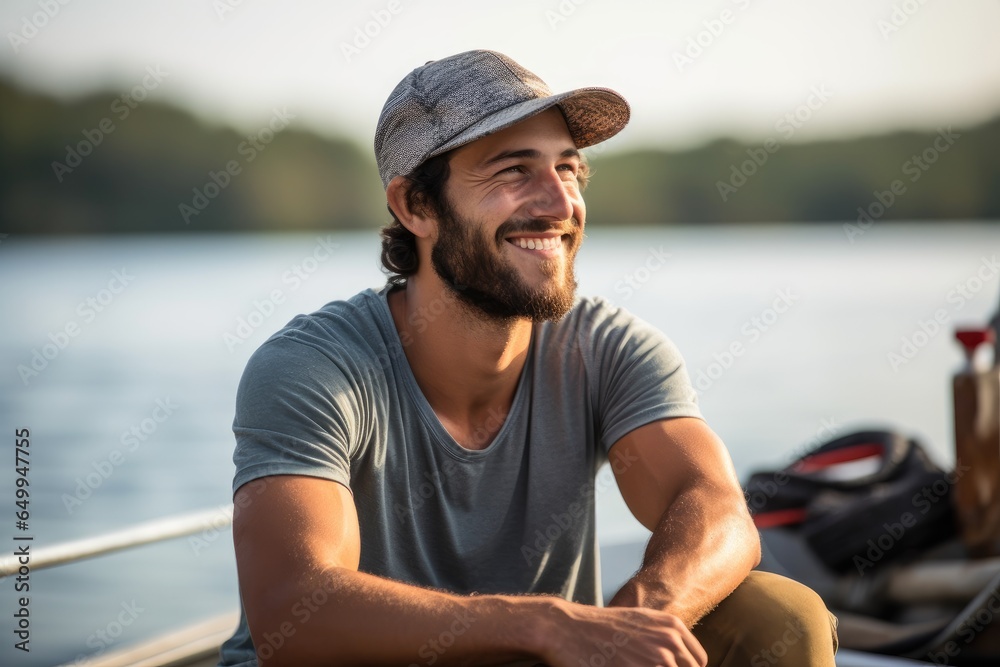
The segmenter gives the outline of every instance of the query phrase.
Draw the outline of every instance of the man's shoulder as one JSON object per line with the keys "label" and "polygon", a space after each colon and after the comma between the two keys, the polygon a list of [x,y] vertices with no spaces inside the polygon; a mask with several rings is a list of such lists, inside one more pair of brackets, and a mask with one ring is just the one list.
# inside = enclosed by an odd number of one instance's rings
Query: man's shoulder
{"label": "man's shoulder", "polygon": [[550,353],[555,349],[574,351],[583,355],[585,363],[601,365],[601,360],[623,359],[638,355],[642,356],[654,350],[672,357],[679,354],[669,337],[658,328],[625,308],[598,296],[580,296],[563,318],[556,322],[545,323],[540,332],[540,341],[544,349]]}
{"label": "man's shoulder", "polygon": [[380,329],[380,316],[379,309],[383,307],[384,300],[380,293],[371,289],[367,289],[347,299],[331,301],[312,313],[297,315],[268,340],[283,338],[306,338],[313,337],[335,341],[349,338],[358,331],[367,334]]}
{"label": "man's shoulder", "polygon": [[297,360],[301,363],[325,359],[329,361],[352,360],[359,362],[385,354],[388,345],[383,318],[380,308],[384,308],[384,297],[378,292],[370,289],[361,292],[348,299],[331,301],[312,313],[298,315],[267,339],[254,353],[251,362],[259,364],[265,362],[269,365],[287,363]]}
{"label": "man's shoulder", "polygon": [[560,332],[577,336],[602,336],[614,331],[620,331],[634,327],[646,328],[650,325],[626,309],[598,296],[577,296],[573,306],[562,319],[552,324],[553,333]]}
{"label": "man's shoulder", "polygon": [[620,314],[630,315],[628,312],[602,297],[598,296],[577,296],[571,309],[569,314],[577,317],[596,318],[606,318],[618,316]]}

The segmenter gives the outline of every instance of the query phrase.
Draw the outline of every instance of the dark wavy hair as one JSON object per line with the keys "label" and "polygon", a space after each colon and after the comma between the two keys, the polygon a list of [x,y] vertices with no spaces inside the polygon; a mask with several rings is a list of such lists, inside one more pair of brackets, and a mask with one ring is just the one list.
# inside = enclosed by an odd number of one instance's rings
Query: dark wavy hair
{"label": "dark wavy hair", "polygon": [[[444,195],[444,187],[450,175],[449,163],[452,152],[446,152],[425,161],[406,177],[409,182],[406,197],[407,206],[412,210],[423,210],[440,219],[451,211]],[[388,282],[393,285],[403,285],[408,277],[416,273],[419,265],[415,235],[402,224],[393,210],[387,204],[387,209],[393,220],[380,230],[381,242],[381,262],[384,272],[388,274]],[[592,174],[585,158],[581,157],[578,179],[580,192],[584,191]]]}
{"label": "dark wavy hair", "polygon": [[[450,152],[429,158],[405,177],[409,181],[406,196],[406,204],[412,210],[424,210],[439,218],[447,212],[448,207],[444,197],[444,187],[450,174],[449,162]],[[419,263],[415,235],[402,224],[391,207],[387,205],[387,209],[393,220],[380,231],[382,249],[380,258],[383,269],[388,275],[388,282],[394,285],[404,284],[407,278],[416,273]]]}

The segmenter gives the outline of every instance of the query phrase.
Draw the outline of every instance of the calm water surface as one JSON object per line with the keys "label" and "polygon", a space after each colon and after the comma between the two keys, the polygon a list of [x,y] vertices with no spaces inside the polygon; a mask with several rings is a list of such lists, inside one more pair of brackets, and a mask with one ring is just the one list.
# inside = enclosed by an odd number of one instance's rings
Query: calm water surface
{"label": "calm water surface", "polygon": [[[0,538],[7,553],[16,534],[34,536],[36,546],[86,536],[175,513],[222,506],[230,501],[232,435],[230,429],[236,385],[250,352],[293,316],[382,283],[375,233],[204,237],[158,237],[42,240],[8,237],[0,241],[0,380],[3,468],[0,479]],[[581,293],[603,295],[663,329],[683,351],[708,420],[729,446],[741,478],[755,467],[781,464],[811,441],[866,426],[890,426],[921,438],[942,464],[952,463],[950,377],[962,359],[950,333],[956,324],[985,322],[998,308],[1000,224],[876,225],[850,243],[841,226],[688,228],[679,230],[593,229],[577,262]],[[89,562],[33,573],[30,580],[31,654],[13,650],[14,579],[0,581],[0,665],[51,665],[76,659],[234,608],[237,586],[229,531],[195,543],[184,539]],[[31,429],[29,530],[14,528],[14,429]],[[613,491],[601,494],[599,525],[604,544],[640,540],[645,534]]]}

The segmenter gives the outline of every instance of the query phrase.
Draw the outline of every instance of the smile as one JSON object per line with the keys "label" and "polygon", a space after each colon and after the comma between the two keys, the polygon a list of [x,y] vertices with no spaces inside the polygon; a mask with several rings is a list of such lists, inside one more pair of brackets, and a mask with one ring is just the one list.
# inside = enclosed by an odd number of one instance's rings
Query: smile
{"label": "smile", "polygon": [[555,237],[520,237],[506,239],[512,244],[523,249],[534,250],[552,250],[561,248],[563,242],[561,236]]}

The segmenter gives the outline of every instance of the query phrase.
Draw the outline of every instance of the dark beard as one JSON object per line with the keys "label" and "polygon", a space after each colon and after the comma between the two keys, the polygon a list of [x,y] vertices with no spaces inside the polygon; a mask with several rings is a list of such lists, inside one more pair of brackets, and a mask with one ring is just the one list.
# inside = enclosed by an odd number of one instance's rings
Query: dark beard
{"label": "dark beard", "polygon": [[[502,321],[525,318],[535,322],[560,319],[573,305],[577,285],[573,271],[574,258],[579,247],[581,231],[575,219],[573,232],[563,240],[566,257],[566,281],[562,287],[533,289],[525,285],[514,266],[504,261],[502,252],[505,236],[515,232],[546,232],[552,229],[551,224],[540,220],[509,220],[500,225],[493,239],[475,233],[478,227],[473,221],[458,219],[447,204],[440,211],[438,240],[432,250],[431,259],[435,271],[461,302],[492,319]],[[555,261],[550,265],[554,277]]]}

